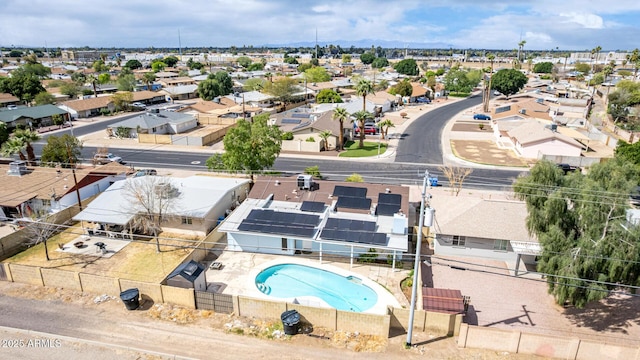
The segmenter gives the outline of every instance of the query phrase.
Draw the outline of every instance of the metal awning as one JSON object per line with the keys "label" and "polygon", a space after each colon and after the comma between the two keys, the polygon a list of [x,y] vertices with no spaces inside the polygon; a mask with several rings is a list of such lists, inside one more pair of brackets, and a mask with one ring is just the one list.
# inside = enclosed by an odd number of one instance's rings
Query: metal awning
{"label": "metal awning", "polygon": [[542,248],[540,244],[536,242],[509,241],[515,253],[519,254],[532,255],[542,255]]}

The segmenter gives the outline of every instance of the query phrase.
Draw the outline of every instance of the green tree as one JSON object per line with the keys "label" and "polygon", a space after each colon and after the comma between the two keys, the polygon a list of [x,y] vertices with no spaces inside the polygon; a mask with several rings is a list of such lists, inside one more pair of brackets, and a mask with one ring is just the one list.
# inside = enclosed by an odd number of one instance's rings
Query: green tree
{"label": "green tree", "polygon": [[591,68],[588,64],[584,63],[576,63],[574,67],[575,71],[580,72],[584,75],[586,75],[590,73]]}
{"label": "green tree", "polygon": [[167,67],[173,67],[178,63],[179,59],[175,56],[171,55],[164,58],[164,59],[161,61],[165,63]]}
{"label": "green tree", "polygon": [[342,54],[342,61],[343,65],[345,63],[349,63],[353,60],[352,59],[351,55],[347,54]]}
{"label": "green tree", "polygon": [[142,63],[138,60],[134,59],[130,59],[132,60],[128,60],[125,64],[125,67],[130,69],[132,70],[139,69],[143,67]]}
{"label": "green tree", "polygon": [[405,80],[399,82],[394,86],[390,89],[390,93],[395,95],[399,95],[403,97],[410,96],[412,95],[413,91],[413,87],[409,80],[407,79],[403,79]]}
{"label": "green tree", "polygon": [[343,101],[340,95],[335,91],[331,89],[321,89],[316,97],[316,102],[319,103],[342,103]]}
{"label": "green tree", "polygon": [[331,131],[329,130],[325,130],[320,133],[319,132],[319,137],[323,140],[324,144],[325,150],[329,151],[329,146],[328,139],[333,135]]}
{"label": "green tree", "polygon": [[2,122],[0,122],[0,149],[1,149],[3,144],[9,139],[9,132],[7,128],[6,123]]}
{"label": "green tree", "polygon": [[366,96],[373,93],[374,89],[372,84],[368,79],[362,78],[358,78],[356,82],[355,88],[357,95],[362,97],[363,99],[363,104],[362,111],[366,111]]}
{"label": "green tree", "polygon": [[368,65],[373,63],[373,62],[376,58],[374,54],[367,52],[364,53],[360,55],[360,59],[362,63]]}
{"label": "green tree", "polygon": [[81,72],[74,72],[71,74],[71,78],[73,82],[77,85],[81,86],[85,84],[86,82],[86,75]]}
{"label": "green tree", "polygon": [[244,56],[241,56],[237,58],[236,61],[240,66],[246,69],[252,64],[252,60],[248,57]]}
{"label": "green tree", "polygon": [[381,131],[381,137],[386,138],[388,138],[388,132],[389,128],[395,127],[395,124],[389,119],[384,119],[377,124]]}
{"label": "green tree", "polygon": [[93,62],[92,67],[95,71],[97,73],[99,73],[110,70],[109,69],[109,68],[105,63],[103,60],[97,60]]}
{"label": "green tree", "polygon": [[156,73],[164,70],[167,66],[167,64],[160,60],[156,60],[152,62],[151,67],[153,72]]}
{"label": "green tree", "polygon": [[122,75],[122,74],[118,77],[117,82],[117,89],[120,91],[134,91],[134,90],[136,86],[137,82],[134,75],[132,74],[128,74]]}
{"label": "green tree", "polygon": [[61,86],[60,87],[60,93],[68,96],[72,99],[74,98],[81,92],[79,87],[74,83],[66,83]]}
{"label": "green tree", "polygon": [[297,85],[297,81],[290,77],[284,77],[272,82],[269,82],[265,84],[264,92],[273,96],[282,101],[286,103],[291,101],[293,94],[298,91]]}
{"label": "green tree", "polygon": [[527,84],[528,79],[523,73],[518,70],[512,69],[502,69],[497,72],[491,77],[491,89],[499,92],[503,94],[508,98],[510,95],[515,94],[523,88]]}
{"label": "green tree", "polygon": [[388,65],[389,67],[389,62],[387,59],[387,58],[382,57],[378,57],[371,64],[373,68],[378,68],[378,69],[387,67]]}
{"label": "green tree", "polygon": [[324,67],[312,67],[312,68],[305,70],[303,75],[307,82],[312,83],[325,82],[330,80],[331,76]]}
{"label": "green tree", "polygon": [[341,107],[337,107],[333,112],[332,116],[332,120],[336,120],[339,121],[339,135],[338,150],[342,150],[344,146],[344,123],[348,118],[349,120],[349,115],[346,109]]}
{"label": "green tree", "polygon": [[640,142],[638,142],[631,144],[621,140],[618,140],[616,149],[615,150],[615,157],[616,157],[640,166]]}
{"label": "green tree", "polygon": [[111,100],[113,101],[114,105],[116,111],[120,111],[125,109],[129,107],[133,100],[133,93],[129,91],[121,91],[116,93],[111,96]]}
{"label": "green tree", "polygon": [[364,128],[365,123],[369,120],[373,119],[373,114],[367,111],[359,111],[351,115],[354,117],[354,121],[360,129],[359,134],[359,143],[358,148],[363,148],[364,146],[365,133]]}
{"label": "green tree", "polygon": [[310,63],[303,63],[298,66],[298,71],[299,73],[303,73],[309,69],[313,68],[313,65]]}
{"label": "green tree", "polygon": [[293,57],[290,57],[288,56],[284,58],[284,63],[296,65],[300,63]]}
{"label": "green tree", "polygon": [[91,84],[91,85],[93,89],[94,97],[97,97],[97,84],[99,84],[99,80],[98,79],[95,75],[91,74],[86,77],[88,83]]}
{"label": "green tree", "polygon": [[233,89],[233,81],[227,72],[223,71],[219,71],[214,74],[210,74],[207,78],[213,78],[218,81],[220,85],[221,93],[221,95],[227,95],[231,93]]}
{"label": "green tree", "polygon": [[98,82],[101,84],[106,84],[110,82],[111,78],[110,74],[108,73],[103,73],[98,76]]}
{"label": "green tree", "polygon": [[81,157],[81,152],[83,145],[81,141],[75,137],[68,134],[64,134],[61,136],[49,136],[47,139],[47,144],[42,148],[41,165],[52,167],[61,164],[61,166],[66,168],[75,167]]}
{"label": "green tree", "polygon": [[26,73],[35,75],[39,77],[40,78],[44,78],[48,77],[51,73],[51,69],[41,64],[36,62],[37,63],[28,63],[22,66],[23,71]]}
{"label": "green tree", "polygon": [[255,173],[272,167],[281,150],[282,138],[282,133],[278,127],[273,125],[268,125],[269,113],[256,115],[251,122],[243,119],[238,121],[235,127],[230,129],[225,136],[223,140],[225,151],[224,153],[215,155],[208,159],[206,163],[208,168],[212,170],[224,170],[236,172]]}
{"label": "green tree", "polygon": [[13,72],[11,77],[0,80],[0,92],[9,93],[17,97],[22,101],[27,102],[31,102],[37,94],[46,91],[42,85],[40,79],[37,75],[25,72],[21,69],[18,69]]}
{"label": "green tree", "polygon": [[247,67],[247,71],[260,71],[264,69],[264,65],[261,63],[257,62],[251,64]]}
{"label": "green tree", "polygon": [[55,97],[51,94],[45,91],[38,94],[34,97],[34,103],[37,105],[55,104]]}
{"label": "green tree", "polygon": [[230,77],[225,71],[220,71],[214,74],[210,74],[207,79],[208,80],[203,81],[198,84],[198,93],[200,98],[210,101],[219,96],[228,95],[232,90],[233,83]]}
{"label": "green tree", "polygon": [[146,86],[148,91],[152,90],[152,85],[155,81],[156,80],[156,76],[155,73],[151,72],[145,72],[142,77],[142,81]]}
{"label": "green tree", "polygon": [[27,146],[21,140],[11,136],[8,140],[3,143],[0,149],[0,153],[6,157],[10,157],[16,154],[19,155],[20,160],[26,161],[26,157],[23,152]]}
{"label": "green tree", "polygon": [[540,62],[542,63],[537,63],[533,68],[533,72],[536,73],[544,73],[548,74],[552,73],[554,66],[552,62]]}
{"label": "green tree", "polygon": [[27,155],[27,161],[31,164],[35,162],[36,158],[32,144],[41,139],[40,135],[36,132],[32,130],[28,129],[18,129],[13,132],[13,137],[24,144]]}
{"label": "green tree", "polygon": [[468,93],[478,84],[476,82],[474,85],[474,80],[470,79],[469,72],[457,67],[449,70],[445,76],[444,81],[445,89],[451,91],[451,92]]}
{"label": "green tree", "polygon": [[540,161],[531,170],[529,175],[517,179],[513,188],[517,197],[526,202],[528,213],[526,224],[529,231],[537,237],[542,247],[542,254],[538,263],[538,271],[547,274],[548,289],[559,305],[570,304],[579,307],[606,297],[611,290],[640,285],[640,239],[637,226],[628,231],[625,227],[625,213],[628,208],[628,194],[637,185],[638,168],[633,164],[617,158],[609,161],[593,165],[586,176],[576,172],[566,176],[555,164],[548,161]]}
{"label": "green tree", "polygon": [[419,70],[416,61],[413,59],[403,59],[394,66],[394,69],[399,73],[410,76],[415,76],[419,74]]}
{"label": "green tree", "polygon": [[266,81],[265,79],[259,78],[251,78],[246,80],[243,86],[243,90],[246,91],[259,91],[264,88]]}

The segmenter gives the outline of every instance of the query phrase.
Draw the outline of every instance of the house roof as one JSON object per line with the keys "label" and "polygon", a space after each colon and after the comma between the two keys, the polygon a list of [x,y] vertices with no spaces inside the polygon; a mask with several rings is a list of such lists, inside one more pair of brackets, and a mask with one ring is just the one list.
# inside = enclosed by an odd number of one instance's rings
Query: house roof
{"label": "house roof", "polygon": [[156,92],[147,90],[142,90],[144,91],[137,91],[132,93],[133,97],[132,101],[136,101],[149,100],[157,97],[161,97],[164,98],[164,95]]}
{"label": "house roof", "polygon": [[437,234],[454,235],[492,239],[513,240],[527,242],[536,242],[535,238],[529,234],[526,225],[527,210],[525,202],[502,200],[492,200],[477,196],[466,196],[462,195],[455,197],[449,194],[441,194],[430,199],[431,206],[436,209],[435,225],[434,230]]}
{"label": "house roof", "polygon": [[68,114],[68,112],[53,105],[48,104],[44,105],[29,107],[20,107],[16,109],[12,110],[6,110],[0,111],[0,121],[7,123],[15,121],[21,118],[25,118],[38,119],[44,118],[56,115]]}
{"label": "house roof", "polygon": [[109,125],[109,127],[114,129],[119,127],[123,127],[131,129],[135,129],[139,127],[143,129],[148,129],[160,126],[166,124],[177,124],[186,122],[196,119],[193,115],[184,113],[159,110],[159,113],[144,113],[132,118],[131,118]]}
{"label": "house roof", "polygon": [[90,203],[83,211],[72,218],[77,221],[86,221],[122,225],[127,224],[137,212],[143,210],[140,205],[132,203],[125,188],[126,184],[130,183],[134,186],[143,186],[148,181],[169,183],[174,188],[178,190],[179,195],[175,198],[173,207],[165,214],[179,216],[188,216],[194,218],[204,218],[211,208],[215,206],[231,190],[243,184],[248,183],[249,179],[229,178],[221,178],[206,176],[193,176],[185,178],[163,177],[151,177],[143,176],[117,181]]}
{"label": "house roof", "polygon": [[[300,215],[315,215],[320,218],[312,227],[313,236],[297,235],[298,238],[328,243],[361,247],[374,247],[399,251],[407,251],[408,247],[406,229],[408,225],[409,187],[380,184],[358,184],[343,182],[313,180],[319,187],[315,190],[299,190],[297,177],[259,177],[248,197],[221,225],[219,231],[254,234],[292,236],[286,233],[262,232],[258,230],[240,230],[243,221],[252,217],[252,211],[273,211],[286,214],[291,220]],[[336,240],[324,235],[329,222],[336,222],[335,218],[350,221],[375,223],[375,233],[385,235],[385,244],[373,244],[365,242]],[[388,208],[383,212],[386,203],[378,204],[381,198],[387,194],[398,199],[397,207]],[[363,206],[349,204],[352,200],[350,196],[338,194],[340,190],[353,194],[360,192]],[[304,211],[304,206],[310,202],[321,207],[318,211]],[[360,234],[359,230],[353,230],[354,237],[358,238],[355,234]],[[397,232],[399,227],[404,233]]]}
{"label": "house roof", "polygon": [[411,96],[414,97],[424,96],[428,91],[422,84],[418,83],[411,83],[412,88],[412,92]]}
{"label": "house roof", "polygon": [[168,275],[167,279],[171,279],[175,277],[179,276],[183,278],[192,283],[196,280],[205,269],[204,266],[193,260],[189,260],[191,261],[184,263],[180,265],[172,272]]}
{"label": "house roof", "polygon": [[62,105],[66,106],[76,111],[85,111],[95,109],[99,109],[107,107],[113,103],[111,96],[105,96],[101,97],[95,97],[86,99],[72,100],[63,102]]}
{"label": "house roof", "polygon": [[7,93],[0,93],[0,104],[5,103],[19,102],[19,98],[16,97],[11,94]]}
{"label": "house roof", "polygon": [[162,71],[160,71],[155,74],[157,78],[170,78],[179,76],[179,74],[174,72]]}
{"label": "house roof", "polygon": [[464,303],[462,294],[460,290],[442,289],[426,287],[422,287],[423,306],[423,310],[433,312],[452,314],[459,314],[464,312]]}
{"label": "house roof", "polygon": [[191,84],[195,83],[195,80],[189,77],[173,77],[175,78],[162,79],[158,80],[161,82],[168,85],[173,84],[181,84],[179,83],[186,84]]}
{"label": "house roof", "polygon": [[549,112],[550,107],[541,99],[529,98],[523,101],[502,103],[492,110],[492,119],[499,119],[515,115],[524,118],[534,118],[544,120],[553,120]]}
{"label": "house roof", "polygon": [[272,95],[264,94],[258,91],[249,91],[243,93],[237,94],[240,96],[235,96],[234,94],[230,94],[226,96],[224,96],[232,100],[236,103],[240,104],[244,101],[245,103],[252,102],[260,102],[269,100],[274,98]]}
{"label": "house roof", "polygon": [[[302,112],[295,110],[289,111],[277,114],[275,116],[276,125],[284,132],[289,132],[296,133],[304,130],[310,128],[316,129],[319,132],[327,130],[331,132],[334,136],[339,136],[339,121],[332,121],[333,111],[329,111],[322,113]],[[347,127],[346,120],[344,126]]]}
{"label": "house roof", "polygon": [[198,87],[197,85],[180,85],[182,86],[167,87],[162,90],[161,91],[171,95],[191,94],[196,92]]}
{"label": "house roof", "polygon": [[366,97],[367,100],[370,101],[375,104],[381,104],[386,102],[387,101],[391,101],[391,102],[396,100],[396,96],[389,93],[385,91],[378,91],[372,94],[371,94]]}
{"label": "house roof", "polygon": [[572,138],[550,129],[536,122],[527,122],[507,132],[509,136],[515,139],[523,146],[536,143],[544,142],[552,140],[558,140],[572,146],[582,148],[582,144],[581,144]]}
{"label": "house roof", "polygon": [[190,108],[197,111],[201,113],[206,113],[215,110],[226,109],[237,105],[233,100],[227,97],[222,97],[218,98],[219,103],[215,101],[210,101],[200,100],[193,104],[189,105]]}
{"label": "house roof", "polygon": [[[27,167],[27,173],[20,176],[8,175],[9,165],[0,165],[0,182],[2,185],[0,192],[0,206],[16,207],[24,202],[34,198],[50,200],[53,194],[58,198],[73,191],[74,187],[74,181],[71,169],[59,169],[59,173],[56,168],[32,167]],[[90,173],[90,170],[84,169],[78,169],[76,172],[76,177],[79,183]]]}

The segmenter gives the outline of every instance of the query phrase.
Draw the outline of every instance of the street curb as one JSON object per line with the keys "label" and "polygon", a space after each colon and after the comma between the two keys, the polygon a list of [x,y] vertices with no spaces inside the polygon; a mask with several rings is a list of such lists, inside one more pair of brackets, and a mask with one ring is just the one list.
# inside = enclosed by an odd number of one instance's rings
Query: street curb
{"label": "street curb", "polygon": [[72,342],[78,342],[90,345],[99,346],[137,352],[145,353],[150,355],[159,356],[167,359],[182,360],[197,360],[197,358],[186,357],[177,355],[148,350],[127,346],[107,343],[99,341],[78,338],[69,336],[53,334],[44,332],[8,327],[0,325],[0,331],[25,335],[36,337],[44,338],[44,337],[57,339]]}

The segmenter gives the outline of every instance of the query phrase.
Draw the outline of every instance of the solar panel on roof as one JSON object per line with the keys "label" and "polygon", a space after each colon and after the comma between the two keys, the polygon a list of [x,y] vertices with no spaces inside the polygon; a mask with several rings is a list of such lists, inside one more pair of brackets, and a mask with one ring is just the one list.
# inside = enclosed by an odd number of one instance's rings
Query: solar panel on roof
{"label": "solar panel on roof", "polygon": [[311,114],[307,113],[294,113],[290,115],[294,118],[309,118]]}
{"label": "solar panel on roof", "polygon": [[265,210],[254,209],[250,213],[237,228],[241,231],[256,232],[274,234],[307,237],[312,237],[315,232],[315,228],[318,224],[320,219],[319,215],[305,214],[297,214],[285,212],[278,212],[271,210]]}
{"label": "solar panel on roof", "polygon": [[378,204],[380,204],[401,205],[402,197],[403,196],[399,194],[379,193],[378,196]]}
{"label": "solar panel on roof", "polygon": [[335,207],[340,208],[358,209],[365,210],[370,209],[371,205],[371,199],[363,197],[349,197],[343,196],[338,198],[338,200]]}
{"label": "solar panel on roof", "polygon": [[496,114],[512,110],[510,105],[506,105],[508,106],[499,107],[495,109],[495,114]]}
{"label": "solar panel on roof", "polygon": [[285,118],[281,120],[282,125],[283,124],[300,124],[302,120],[300,119]]}
{"label": "solar panel on roof", "polygon": [[338,185],[334,187],[333,196],[339,197],[343,196],[363,198],[366,197],[367,189],[368,188],[345,186]]}
{"label": "solar panel on roof", "polygon": [[314,212],[319,213],[324,211],[325,203],[321,202],[309,201],[303,201],[300,210],[306,212]]}
{"label": "solar panel on roof", "polygon": [[400,205],[396,205],[379,203],[376,208],[376,213],[377,215],[386,216],[392,216],[397,213],[400,209]]}

